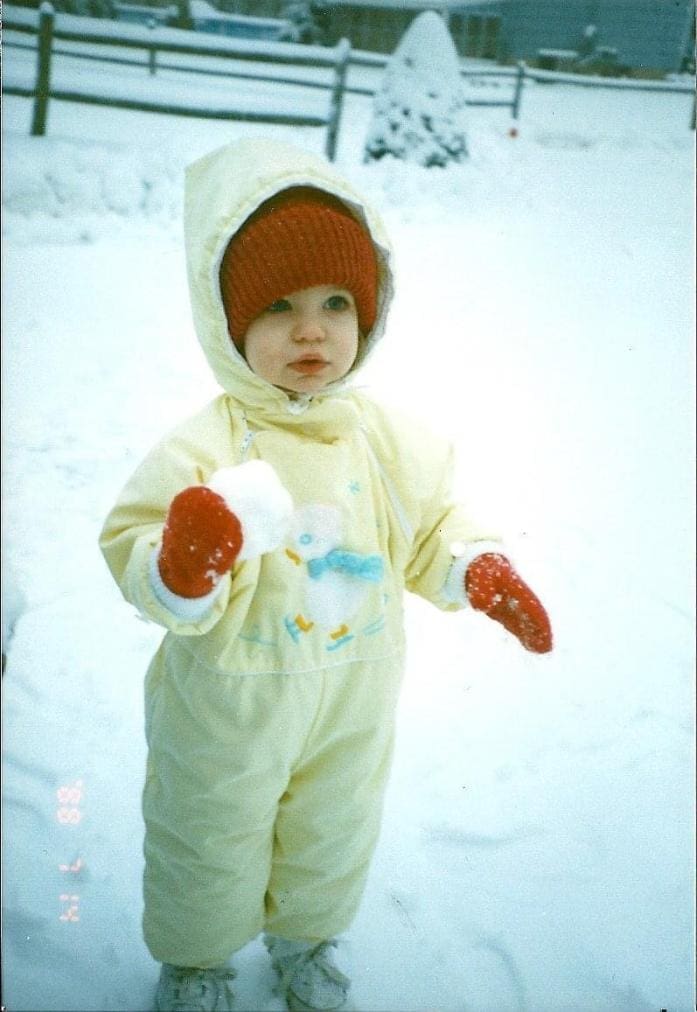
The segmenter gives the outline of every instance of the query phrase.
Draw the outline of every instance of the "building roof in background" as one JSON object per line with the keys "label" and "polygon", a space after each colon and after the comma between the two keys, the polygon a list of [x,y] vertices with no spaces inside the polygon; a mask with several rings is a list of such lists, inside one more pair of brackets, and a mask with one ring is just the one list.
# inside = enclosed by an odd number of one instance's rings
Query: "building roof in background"
{"label": "building roof in background", "polygon": [[263,27],[277,27],[285,23],[283,19],[231,14],[220,10],[207,0],[190,0],[190,10],[191,16],[198,19],[211,18],[230,22]]}

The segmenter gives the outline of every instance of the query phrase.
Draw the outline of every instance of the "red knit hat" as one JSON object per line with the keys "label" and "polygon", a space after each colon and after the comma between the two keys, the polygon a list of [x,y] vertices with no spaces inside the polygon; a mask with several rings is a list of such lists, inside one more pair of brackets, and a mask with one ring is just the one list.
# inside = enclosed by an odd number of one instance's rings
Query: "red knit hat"
{"label": "red knit hat", "polygon": [[355,299],[360,332],[366,335],[376,320],[377,266],[374,248],[368,233],[340,201],[324,191],[306,187],[296,187],[282,192],[264,203],[247,220],[230,241],[223,257],[219,275],[221,292],[230,332],[236,344],[240,345],[251,322],[265,309],[278,299],[302,289],[319,285],[335,285],[350,291]]}

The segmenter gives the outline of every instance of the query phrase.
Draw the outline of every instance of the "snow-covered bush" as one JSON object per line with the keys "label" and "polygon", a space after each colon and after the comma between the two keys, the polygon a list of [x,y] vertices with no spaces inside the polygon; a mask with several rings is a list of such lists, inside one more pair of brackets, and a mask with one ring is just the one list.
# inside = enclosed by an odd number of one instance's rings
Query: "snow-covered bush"
{"label": "snow-covered bush", "polygon": [[416,162],[423,166],[444,166],[450,162],[462,162],[467,156],[465,117],[465,101],[456,48],[443,19],[434,11],[426,11],[413,21],[387,65],[380,87],[375,96],[373,114],[365,148],[365,161],[379,159],[388,154],[400,159]]}

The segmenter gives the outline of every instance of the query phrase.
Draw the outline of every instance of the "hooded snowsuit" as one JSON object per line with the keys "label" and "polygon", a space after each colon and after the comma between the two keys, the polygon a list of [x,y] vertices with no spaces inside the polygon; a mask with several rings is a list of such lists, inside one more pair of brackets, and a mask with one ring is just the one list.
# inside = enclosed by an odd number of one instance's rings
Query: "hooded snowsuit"
{"label": "hooded snowsuit", "polygon": [[[256,208],[275,193],[292,186],[316,186],[342,199],[373,236],[379,267],[378,315],[374,328],[361,343],[360,365],[381,335],[392,292],[391,254],[379,219],[324,160],[269,140],[231,144],[192,164],[186,178],[185,229],[190,292],[197,335],[224,393],[158,444],[131,478],[105,523],[100,542],[108,564],[127,601],[168,631],[150,666],[146,681],[146,730],[149,752],[143,807],[145,821],[144,936],[154,958],[174,964],[207,967],[222,963],[263,929],[289,939],[318,942],[346,929],[357,912],[375,842],[392,749],[395,706],[403,664],[402,594],[405,587],[449,611],[461,607],[464,547],[487,537],[450,498],[451,451],[416,425],[393,417],[341,381],[310,397],[285,393],[254,374],[229,338],[218,282],[219,265],[229,239]],[[273,552],[236,564],[203,617],[182,619],[154,593],[150,569],[170,502],[186,486],[206,482],[217,469],[257,458],[269,461],[292,496],[295,512],[286,543]]]}

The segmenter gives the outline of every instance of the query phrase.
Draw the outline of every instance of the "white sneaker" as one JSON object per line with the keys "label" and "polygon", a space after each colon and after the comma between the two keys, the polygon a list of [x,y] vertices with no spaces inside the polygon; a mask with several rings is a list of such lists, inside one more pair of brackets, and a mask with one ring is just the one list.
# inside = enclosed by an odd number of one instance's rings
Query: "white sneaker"
{"label": "white sneaker", "polygon": [[235,976],[235,971],[228,967],[204,969],[174,966],[165,963],[162,964],[155,1001],[155,1012],[232,1012],[234,999],[231,983]]}
{"label": "white sneaker", "polygon": [[315,944],[290,941],[266,934],[265,943],[271,957],[273,967],[279,978],[277,993],[285,999],[289,1012],[349,1012],[353,1008],[349,1000],[350,980],[338,968],[333,961],[331,949],[337,947],[337,941],[331,940]]}

